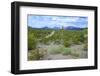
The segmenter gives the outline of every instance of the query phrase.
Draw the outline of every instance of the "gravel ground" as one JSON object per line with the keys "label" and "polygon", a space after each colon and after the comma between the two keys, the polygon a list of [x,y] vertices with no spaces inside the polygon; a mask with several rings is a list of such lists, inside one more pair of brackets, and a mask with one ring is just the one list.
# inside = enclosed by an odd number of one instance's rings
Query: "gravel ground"
{"label": "gravel ground", "polygon": [[47,52],[45,56],[44,54],[44,58],[43,56],[42,60],[51,60],[64,59],[74,59],[85,58],[89,57],[87,56],[88,52],[87,54],[88,51],[84,51],[83,49],[83,45],[74,45],[70,47],[73,54],[79,54],[79,56],[77,57],[72,55],[68,55],[56,54],[51,54],[49,50],[49,48],[56,47],[57,45],[52,44],[50,45],[38,45],[41,46],[43,48],[47,48]]}

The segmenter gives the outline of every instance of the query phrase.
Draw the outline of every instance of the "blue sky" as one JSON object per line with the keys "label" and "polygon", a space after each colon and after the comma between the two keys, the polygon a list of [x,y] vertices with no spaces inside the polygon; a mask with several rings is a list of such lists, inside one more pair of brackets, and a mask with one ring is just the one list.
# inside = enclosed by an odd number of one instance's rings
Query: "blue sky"
{"label": "blue sky", "polygon": [[28,15],[28,26],[35,28],[50,27],[48,28],[58,27],[62,28],[63,25],[63,27],[72,26],[84,28],[88,26],[88,17],[74,16],[52,16],[38,15]]}

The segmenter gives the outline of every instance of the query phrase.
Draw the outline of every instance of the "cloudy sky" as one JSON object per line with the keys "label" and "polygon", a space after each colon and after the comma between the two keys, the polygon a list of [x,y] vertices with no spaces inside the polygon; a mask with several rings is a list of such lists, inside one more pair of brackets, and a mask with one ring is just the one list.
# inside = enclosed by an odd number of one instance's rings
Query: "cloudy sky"
{"label": "cloudy sky", "polygon": [[87,17],[75,16],[51,16],[37,15],[28,15],[28,19],[27,17],[28,21],[28,26],[30,26],[34,28],[38,28],[47,27],[51,28],[56,27],[60,27],[61,29],[62,25],[64,27],[71,26],[80,27],[84,28],[87,27],[88,23],[88,18]]}

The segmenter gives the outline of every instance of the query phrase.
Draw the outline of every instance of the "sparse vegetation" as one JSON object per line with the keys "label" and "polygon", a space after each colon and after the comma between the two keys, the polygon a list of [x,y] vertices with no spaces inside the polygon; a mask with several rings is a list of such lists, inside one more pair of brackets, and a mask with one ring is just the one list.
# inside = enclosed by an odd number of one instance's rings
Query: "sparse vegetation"
{"label": "sparse vegetation", "polygon": [[[67,55],[71,55],[77,57],[79,57],[79,53],[71,52],[74,51],[70,49],[70,46],[75,45],[82,45],[83,43],[84,47],[83,45],[83,50],[87,50],[88,49],[87,46],[88,46],[87,43],[87,29],[79,30],[54,30],[50,29],[48,30],[44,29],[46,30],[38,29],[33,29],[29,27],[28,30],[28,48],[29,52],[28,59],[31,60],[40,60],[44,55],[45,54],[40,54],[38,49],[37,51],[37,45],[40,43],[44,45],[48,45],[48,46],[52,43],[58,46],[52,46],[52,47],[47,50],[49,50],[51,54],[58,54]],[[55,31],[54,35],[50,36],[52,37],[46,38],[45,37],[53,31]]]}

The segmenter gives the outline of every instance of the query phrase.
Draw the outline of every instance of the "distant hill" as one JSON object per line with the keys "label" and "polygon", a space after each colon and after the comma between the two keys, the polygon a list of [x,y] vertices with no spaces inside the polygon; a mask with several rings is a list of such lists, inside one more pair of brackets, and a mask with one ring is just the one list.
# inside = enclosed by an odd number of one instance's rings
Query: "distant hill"
{"label": "distant hill", "polygon": [[82,30],[83,28],[72,26],[67,26],[69,27],[64,27],[65,30]]}
{"label": "distant hill", "polygon": [[[63,27],[64,30],[81,30],[86,29],[88,28],[83,28],[72,26],[66,26],[68,27]],[[28,26],[29,29],[41,29],[48,30],[46,29],[58,30],[62,28],[59,27],[54,27],[50,28],[46,26],[46,27],[39,28],[35,28]]]}

